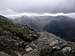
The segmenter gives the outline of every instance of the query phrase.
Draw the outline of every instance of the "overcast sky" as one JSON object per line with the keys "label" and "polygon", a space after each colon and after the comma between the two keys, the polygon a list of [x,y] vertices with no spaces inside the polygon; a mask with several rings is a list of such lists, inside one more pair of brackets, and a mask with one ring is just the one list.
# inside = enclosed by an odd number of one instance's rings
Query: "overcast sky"
{"label": "overcast sky", "polygon": [[17,12],[32,12],[37,13],[35,12],[40,13],[50,13],[63,12],[70,13],[71,12],[75,12],[75,0],[0,0],[0,12],[2,10],[11,9]]}

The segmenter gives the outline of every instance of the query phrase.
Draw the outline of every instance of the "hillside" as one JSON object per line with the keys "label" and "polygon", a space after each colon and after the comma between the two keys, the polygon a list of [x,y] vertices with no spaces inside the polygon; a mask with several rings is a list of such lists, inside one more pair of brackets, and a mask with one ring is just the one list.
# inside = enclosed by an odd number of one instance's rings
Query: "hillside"
{"label": "hillside", "polygon": [[62,38],[69,41],[75,41],[75,19],[73,18],[68,17],[64,16],[56,16],[58,17],[54,17],[56,18],[50,22],[46,25],[44,29],[48,31],[49,32],[61,37]]}
{"label": "hillside", "polygon": [[59,56],[57,55],[62,56],[60,55],[65,56],[75,56],[75,43],[74,42],[70,42],[69,40],[69,42],[64,40],[59,37],[45,31],[41,32],[37,32],[33,30],[35,29],[31,29],[33,28],[26,26],[28,25],[23,25],[12,23],[13,22],[5,17],[1,16],[0,17],[0,56]]}
{"label": "hillside", "polygon": [[[13,19],[13,22],[23,25],[26,24],[34,29],[34,30],[39,31],[43,31],[44,26],[50,22],[54,17],[50,16],[30,16],[32,17],[26,16],[20,16],[22,17],[17,17]],[[40,29],[39,30],[39,28],[40,28]]]}
{"label": "hillside", "polygon": [[[28,43],[32,41],[33,40],[37,39],[39,35],[32,29],[26,25],[24,26],[22,26],[12,23],[12,21],[7,19],[8,18],[6,18],[2,16],[0,16],[0,51],[2,51],[6,53],[11,54],[13,56],[15,56],[17,53],[17,51],[21,50],[17,48],[21,47],[22,48],[24,44],[25,46],[27,42]],[[20,45],[21,45],[21,46],[20,47]],[[16,52],[15,53],[15,51],[16,51]]]}
{"label": "hillside", "polygon": [[[12,23],[12,21],[9,20],[10,20],[2,16],[0,16],[0,28],[4,29],[4,30],[7,30],[10,31],[11,33],[14,33],[17,36],[24,40],[24,41],[30,41],[37,38],[37,36],[34,36],[32,33],[35,33],[36,34],[33,30],[34,30],[29,27],[27,25],[21,26],[17,24]],[[27,35],[32,34],[33,37]],[[29,39],[27,40],[27,39]],[[34,37],[34,38],[33,38]]]}
{"label": "hillside", "polygon": [[63,15],[65,16],[62,15],[58,15],[60,16],[29,16],[31,17],[27,16],[16,17],[13,21],[14,22],[22,25],[26,24],[32,28],[37,31],[41,31],[39,32],[43,31],[46,31],[50,33],[52,33],[56,35],[61,37],[62,38],[66,40],[73,41],[75,41],[75,19],[71,17],[67,16]]}

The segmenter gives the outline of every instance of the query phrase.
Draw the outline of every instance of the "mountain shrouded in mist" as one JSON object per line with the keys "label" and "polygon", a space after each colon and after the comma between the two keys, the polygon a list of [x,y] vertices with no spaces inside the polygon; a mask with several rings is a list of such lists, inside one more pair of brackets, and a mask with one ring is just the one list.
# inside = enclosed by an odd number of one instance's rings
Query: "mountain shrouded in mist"
{"label": "mountain shrouded in mist", "polygon": [[49,32],[61,37],[64,39],[68,40],[73,41],[75,40],[75,19],[69,17],[61,16],[57,16],[57,18],[56,16],[54,20],[53,20],[45,26],[45,30],[47,30]]}
{"label": "mountain shrouded in mist", "polygon": [[[75,17],[74,16],[75,14],[74,13],[70,13],[66,14],[62,13],[53,14],[47,13],[42,14],[34,13],[23,13],[21,14],[10,15],[6,16],[9,18],[13,18],[13,22],[23,25],[27,24],[29,26],[37,31],[44,31],[45,30],[51,33],[56,34],[56,35],[61,37],[67,40],[72,40],[71,41],[74,39],[74,34],[75,36],[74,32],[75,24],[74,26],[75,22]],[[52,31],[52,29],[53,29],[53,30]],[[71,38],[72,39],[70,39],[70,38]]]}
{"label": "mountain shrouded in mist", "polygon": [[75,0],[0,0],[0,56],[75,56]]}
{"label": "mountain shrouded in mist", "polygon": [[0,15],[3,15],[10,18],[11,16],[11,19],[15,17],[16,17],[29,16],[29,17],[32,16],[57,16],[61,15],[65,16],[74,17],[75,19],[75,13],[74,12],[66,13],[61,12],[53,13],[48,13],[50,12],[46,13],[48,12],[40,13],[28,12],[19,12],[12,9],[7,8],[7,9],[0,10]]}
{"label": "mountain shrouded in mist", "polygon": [[[75,43],[73,42],[68,42],[64,40],[59,37],[45,31],[39,32],[33,30],[35,29],[33,29],[27,25],[16,24],[12,22],[12,21],[7,18],[3,16],[0,16],[0,56],[47,56],[45,55],[51,56],[55,56],[59,54],[59,56],[61,56],[62,53],[62,56],[66,56],[65,55],[65,53],[69,53],[67,54],[66,55],[70,55],[71,56],[75,55],[75,50],[74,52],[75,48],[75,44],[74,46]],[[58,16],[57,18],[59,18]]]}

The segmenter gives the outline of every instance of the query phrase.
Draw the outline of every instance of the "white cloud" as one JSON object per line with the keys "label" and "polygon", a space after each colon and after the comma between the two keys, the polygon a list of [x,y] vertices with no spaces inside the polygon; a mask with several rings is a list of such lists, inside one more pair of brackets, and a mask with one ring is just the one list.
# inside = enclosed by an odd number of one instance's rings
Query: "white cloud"
{"label": "white cloud", "polygon": [[4,16],[9,18],[13,18],[13,19],[17,17],[26,16],[30,17],[35,16],[60,16],[60,15],[64,16],[68,16],[74,18],[75,18],[75,13],[65,13],[67,14],[63,13],[58,13],[54,14],[50,13],[40,13],[42,14],[38,13],[16,13],[18,14],[14,14],[4,15]]}
{"label": "white cloud", "polygon": [[75,18],[75,13],[54,13],[56,14],[48,13],[26,13],[28,12],[20,13],[15,11],[11,9],[7,9],[9,8],[5,9],[4,9],[0,11],[0,15],[4,15],[4,16],[9,18],[13,18],[13,19],[17,17],[26,16],[30,17],[33,16],[61,16],[59,15],[68,16],[74,18]]}

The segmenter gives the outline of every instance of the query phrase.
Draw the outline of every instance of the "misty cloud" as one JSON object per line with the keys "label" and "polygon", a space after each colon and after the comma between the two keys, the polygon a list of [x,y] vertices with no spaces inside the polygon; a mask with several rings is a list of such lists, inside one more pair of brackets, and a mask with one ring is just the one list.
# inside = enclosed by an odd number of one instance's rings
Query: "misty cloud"
{"label": "misty cloud", "polygon": [[0,10],[2,10],[8,8],[12,9],[19,12],[33,12],[42,13],[46,12],[51,13],[64,12],[68,12],[66,13],[71,12],[75,12],[75,7],[74,9],[75,5],[74,7],[75,3],[75,0],[0,0]]}
{"label": "misty cloud", "polygon": [[0,11],[0,15],[2,15],[9,18],[13,18],[17,17],[26,16],[30,17],[35,16],[60,16],[60,15],[64,16],[68,16],[74,18],[75,18],[75,13],[35,13],[23,12],[24,13],[20,12],[16,12],[15,10],[9,9],[4,9],[6,10],[2,10]]}

